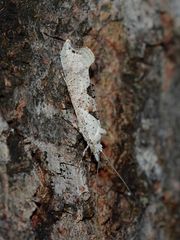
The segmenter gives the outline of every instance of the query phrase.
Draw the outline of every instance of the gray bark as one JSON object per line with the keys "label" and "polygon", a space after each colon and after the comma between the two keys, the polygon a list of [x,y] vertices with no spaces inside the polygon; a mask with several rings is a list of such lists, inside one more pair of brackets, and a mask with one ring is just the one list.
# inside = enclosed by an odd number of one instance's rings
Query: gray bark
{"label": "gray bark", "polygon": [[[148,0],[66,1],[29,1],[7,0],[0,2],[0,47],[0,66],[1,70],[0,83],[0,240],[13,239],[47,239],[78,240],[99,239],[174,240],[180,238],[178,226],[179,215],[180,167],[179,159],[180,129],[180,103],[179,99],[180,89],[180,4],[178,0]],[[94,52],[96,59],[90,70],[92,84],[91,95],[94,90],[98,110],[97,114],[107,133],[102,140],[104,151],[117,171],[122,175],[133,195],[129,196],[124,185],[102,155],[100,168],[97,175],[97,164],[90,150],[83,156],[86,143],[78,130],[76,116],[63,78],[60,60],[60,53],[63,43],[59,38],[72,40],[75,47],[88,46]]]}

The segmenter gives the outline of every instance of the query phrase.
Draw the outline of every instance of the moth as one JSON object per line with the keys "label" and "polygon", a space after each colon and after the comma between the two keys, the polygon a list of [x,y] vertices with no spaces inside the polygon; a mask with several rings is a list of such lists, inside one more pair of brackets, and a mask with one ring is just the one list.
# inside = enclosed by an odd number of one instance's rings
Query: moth
{"label": "moth", "polygon": [[129,193],[132,194],[129,188],[124,180],[116,170],[107,157],[103,152],[101,141],[102,135],[106,133],[105,129],[102,128],[99,120],[94,117],[91,113],[96,111],[96,103],[94,99],[88,94],[87,90],[90,85],[89,68],[95,60],[95,57],[93,53],[89,48],[85,47],[78,49],[74,49],[71,44],[71,40],[67,39],[64,44],[62,49],[60,53],[61,62],[63,69],[64,77],[68,90],[76,115],[78,123],[79,130],[87,143],[87,148],[89,147],[94,155],[95,159],[99,164],[100,156],[101,151],[104,157],[110,164],[112,168],[116,173],[126,187]]}
{"label": "moth", "polygon": [[97,162],[100,158],[100,152],[102,152],[101,138],[106,132],[101,126],[100,121],[94,117],[91,113],[96,111],[96,103],[94,99],[87,93],[87,90],[90,85],[89,68],[95,60],[94,54],[90,49],[86,47],[78,49],[74,49],[71,44],[71,40],[67,39],[64,44],[60,54],[61,59],[61,63],[63,68],[65,80],[76,115],[78,123],[79,130],[87,143],[87,147],[89,147],[94,155]]}

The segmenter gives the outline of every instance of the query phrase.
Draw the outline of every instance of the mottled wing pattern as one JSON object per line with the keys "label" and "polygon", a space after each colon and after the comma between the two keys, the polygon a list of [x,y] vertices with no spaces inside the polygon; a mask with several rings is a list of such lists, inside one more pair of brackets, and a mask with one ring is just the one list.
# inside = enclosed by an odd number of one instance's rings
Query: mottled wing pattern
{"label": "mottled wing pattern", "polygon": [[106,131],[102,128],[101,129],[100,121],[93,116],[90,112],[96,112],[96,104],[94,99],[87,93],[87,89],[90,85],[89,70],[90,65],[94,62],[95,58],[94,55],[90,49],[86,47],[85,48],[75,49],[71,46],[70,40],[66,40],[61,51],[60,55],[66,83],[77,118],[79,130],[82,134],[84,138],[94,155],[97,161],[99,161],[99,155],[102,150],[101,139],[102,134],[105,134]]}

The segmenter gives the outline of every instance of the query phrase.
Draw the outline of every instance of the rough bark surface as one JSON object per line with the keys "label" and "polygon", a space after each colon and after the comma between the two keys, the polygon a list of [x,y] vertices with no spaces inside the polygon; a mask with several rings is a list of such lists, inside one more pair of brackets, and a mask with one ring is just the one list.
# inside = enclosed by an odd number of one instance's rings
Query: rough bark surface
{"label": "rough bark surface", "polygon": [[[179,157],[180,133],[180,25],[180,0],[107,0],[103,1],[89,0],[68,1],[48,0],[37,1],[5,0],[0,2],[0,67],[1,71],[0,80],[0,240],[12,239],[17,240],[31,239],[43,240],[47,239],[78,240],[99,239],[174,240],[180,238],[178,226],[179,215],[180,167]],[[100,169],[97,175],[97,164],[90,151],[83,155],[86,144],[77,127],[76,117],[62,74],[60,59],[60,52],[63,42],[58,38],[71,39],[76,47],[84,45],[90,47],[97,59],[90,69],[92,84],[91,94],[94,94],[98,107],[98,116],[107,132],[102,141],[104,151],[116,169],[125,180],[132,192],[132,196],[128,195],[125,187],[102,156]]]}

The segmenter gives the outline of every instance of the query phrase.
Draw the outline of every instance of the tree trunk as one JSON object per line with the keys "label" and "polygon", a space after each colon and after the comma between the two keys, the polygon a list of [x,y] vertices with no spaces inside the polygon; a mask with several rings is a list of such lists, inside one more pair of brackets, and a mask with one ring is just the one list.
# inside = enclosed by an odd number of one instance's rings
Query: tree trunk
{"label": "tree trunk", "polygon": [[[0,240],[12,239],[17,240],[33,239],[42,240],[50,239],[75,240],[105,239],[110,240],[123,239],[150,240],[174,240],[180,237],[177,224],[179,217],[178,203],[180,194],[179,170],[180,114],[180,5],[179,0],[132,0],[82,1],[62,0],[31,1],[5,0],[0,2],[1,35],[0,40],[1,45],[0,103]],[[99,169],[90,149],[83,155],[86,143],[78,129],[76,117],[63,76],[60,55],[63,43],[67,38],[72,40],[74,47],[87,46],[94,52],[96,59],[90,70],[92,86],[89,92],[95,95],[98,110],[97,114],[102,126],[108,132],[102,139],[103,151],[109,157],[107,162],[102,154]],[[125,186],[111,166],[117,170],[129,187],[133,194],[129,195]]]}

